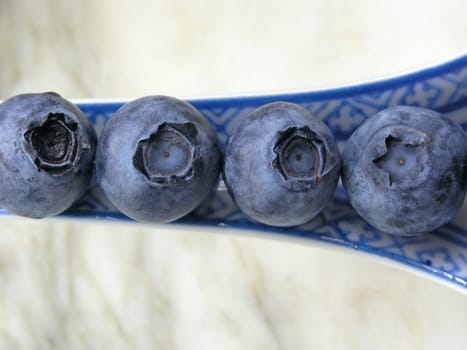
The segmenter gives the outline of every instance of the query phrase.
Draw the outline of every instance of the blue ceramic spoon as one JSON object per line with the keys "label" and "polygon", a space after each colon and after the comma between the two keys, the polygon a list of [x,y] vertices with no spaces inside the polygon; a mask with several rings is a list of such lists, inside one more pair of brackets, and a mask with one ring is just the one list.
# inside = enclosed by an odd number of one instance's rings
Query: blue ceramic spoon
{"label": "blue ceramic spoon", "polygon": [[[341,247],[379,257],[387,263],[393,262],[398,266],[434,279],[467,294],[467,204],[452,222],[430,234],[412,238],[405,238],[387,235],[372,228],[361,219],[349,205],[343,188],[339,185],[332,203],[319,215],[306,225],[290,228],[275,228],[252,222],[242,214],[232,201],[221,181],[215,195],[204,203],[190,215],[170,225],[175,228],[190,231],[204,230],[228,233],[240,228],[244,232],[267,237],[297,238],[314,243],[322,243],[329,247]],[[386,107],[396,105],[413,105],[433,109],[445,114],[467,130],[467,54],[448,62],[405,75],[374,82],[327,90],[237,97],[222,97],[188,100],[207,117],[216,128],[222,144],[244,115],[263,104],[276,101],[288,101],[301,105],[326,122],[332,131],[340,148],[354,130],[367,118]],[[91,189],[76,205],[60,216],[65,217],[104,220],[124,220],[133,222],[113,208],[95,184]],[[95,100],[77,102],[80,108],[90,119],[99,133],[106,121],[124,102],[108,102]],[[9,215],[5,210],[2,214]]]}

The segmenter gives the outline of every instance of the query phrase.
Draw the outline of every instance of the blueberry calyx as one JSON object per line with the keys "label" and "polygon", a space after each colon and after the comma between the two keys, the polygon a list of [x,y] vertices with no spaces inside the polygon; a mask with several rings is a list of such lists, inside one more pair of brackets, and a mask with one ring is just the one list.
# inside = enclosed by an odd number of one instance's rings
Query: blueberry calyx
{"label": "blueberry calyx", "polygon": [[375,175],[382,176],[388,187],[398,187],[408,189],[422,185],[429,175],[430,167],[430,161],[429,136],[422,132],[406,126],[401,126],[381,128],[375,135],[369,144],[374,143],[372,161],[373,165],[379,170]]}
{"label": "blueberry calyx", "polygon": [[387,151],[385,154],[373,161],[378,167],[387,171],[388,173],[389,185],[392,186],[395,181],[398,182],[403,181],[404,177],[416,176],[419,171],[419,166],[417,158],[417,149],[418,145],[408,143],[404,143],[401,139],[393,137],[390,134],[385,140]]}
{"label": "blueberry calyx", "polygon": [[138,142],[137,149],[133,157],[133,164],[135,168],[143,174],[150,184],[163,184],[174,183],[182,181],[187,181],[193,177],[193,163],[196,157],[196,148],[193,141],[196,137],[197,133],[196,127],[191,123],[178,124],[174,123],[163,123],[158,126],[156,130],[147,137]]}
{"label": "blueberry calyx", "polygon": [[24,138],[26,142],[26,148],[30,155],[38,171],[43,170],[53,175],[62,175],[73,167],[77,159],[78,144],[75,133],[78,127],[76,122],[70,121],[65,121],[65,116],[61,113],[49,113],[44,122],[38,126],[31,126],[24,134]]}
{"label": "blueberry calyx", "polygon": [[288,128],[279,134],[279,138],[273,150],[277,155],[273,163],[285,181],[299,182],[307,187],[313,186],[322,178],[325,167],[326,159],[326,149],[321,139],[306,126],[300,128],[294,127]]}

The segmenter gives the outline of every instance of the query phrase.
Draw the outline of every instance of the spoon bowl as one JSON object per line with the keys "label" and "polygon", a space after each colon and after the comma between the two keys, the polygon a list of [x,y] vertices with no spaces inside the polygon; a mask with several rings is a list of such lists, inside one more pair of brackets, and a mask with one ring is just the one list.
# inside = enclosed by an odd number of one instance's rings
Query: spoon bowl
{"label": "spoon bowl", "polygon": [[[467,294],[467,204],[462,208],[453,221],[429,234],[411,238],[388,235],[373,228],[360,218],[349,204],[343,186],[339,184],[332,202],[316,217],[306,224],[290,228],[279,228],[263,225],[248,218],[240,211],[231,198],[221,179],[214,193],[189,215],[168,226],[194,232],[201,230],[219,233],[235,233],[242,232],[270,238],[296,239],[329,248],[338,247],[355,252],[367,254],[382,261],[433,279]],[[187,100],[207,117],[215,128],[223,145],[234,128],[249,112],[267,103],[283,101],[299,104],[324,121],[331,130],[340,149],[351,134],[365,119],[390,106],[401,105],[419,106],[432,109],[444,114],[467,130],[467,54],[443,63],[399,76],[378,81],[326,90],[232,97],[220,97],[191,99]],[[59,216],[65,218],[135,222],[118,212],[105,197],[99,187],[94,183],[86,194],[71,208]],[[75,103],[87,115],[99,134],[108,118],[127,101],[80,100]],[[11,215],[6,211],[0,209],[1,215]]]}

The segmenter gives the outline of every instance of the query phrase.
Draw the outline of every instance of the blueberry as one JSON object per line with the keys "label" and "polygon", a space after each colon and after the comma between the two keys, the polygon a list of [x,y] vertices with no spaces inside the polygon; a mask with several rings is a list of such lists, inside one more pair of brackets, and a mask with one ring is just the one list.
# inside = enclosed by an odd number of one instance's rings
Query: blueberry
{"label": "blueberry", "polygon": [[350,137],[343,150],[343,180],[350,202],[359,215],[375,228],[385,232],[397,235],[414,235],[431,231],[451,220],[462,204],[466,191],[467,163],[467,139],[462,128],[446,117],[434,111],[417,107],[400,106],[383,110],[363,123]]}
{"label": "blueberry", "polygon": [[123,106],[108,120],[100,137],[96,157],[96,176],[99,184],[111,202],[123,213],[136,220],[146,222],[168,222],[173,221],[191,212],[209,193],[217,183],[220,170],[220,152],[216,134],[206,118],[189,104],[174,98],[162,96],[149,96],[132,101]]}
{"label": "blueberry", "polygon": [[0,206],[15,214],[33,218],[39,218],[57,214],[64,211],[80,198],[88,187],[93,174],[93,164],[97,140],[94,129],[88,120],[78,108],[55,93],[21,94],[6,100],[0,105]]}
{"label": "blueberry", "polygon": [[267,225],[280,226],[292,226],[305,223],[318,214],[332,198],[338,181],[340,168],[340,156],[331,132],[323,122],[309,113],[306,109],[291,103],[278,102],[265,105],[255,110],[243,120],[234,131],[226,145],[223,171],[224,181],[234,200],[241,210],[249,216]]}

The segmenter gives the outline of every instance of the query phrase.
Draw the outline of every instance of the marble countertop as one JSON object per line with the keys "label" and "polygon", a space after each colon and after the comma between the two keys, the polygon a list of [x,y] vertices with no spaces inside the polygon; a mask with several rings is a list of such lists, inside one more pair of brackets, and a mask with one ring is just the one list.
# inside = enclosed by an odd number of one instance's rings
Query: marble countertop
{"label": "marble countertop", "polygon": [[[66,221],[59,219],[31,220],[0,217],[0,349],[256,349],[440,349],[466,349],[467,339],[467,297],[443,286],[363,256],[325,250],[311,246],[252,237],[171,230],[164,226],[152,227],[125,224]],[[117,7],[112,1],[0,0],[0,99],[25,91],[55,90],[67,97],[138,97],[150,94],[189,96],[315,88],[384,76],[430,63],[459,53],[467,48],[467,3],[461,0],[446,1],[374,2],[369,0],[293,1],[188,1],[121,1]]]}
{"label": "marble countertop", "polygon": [[465,344],[467,319],[467,298],[463,295],[411,274],[376,263],[369,258],[323,250],[308,246],[265,239],[173,231],[126,224],[74,223],[58,220],[37,221],[2,218],[2,231],[0,237],[0,349],[293,349],[438,349],[448,343],[450,349],[462,349]]}

